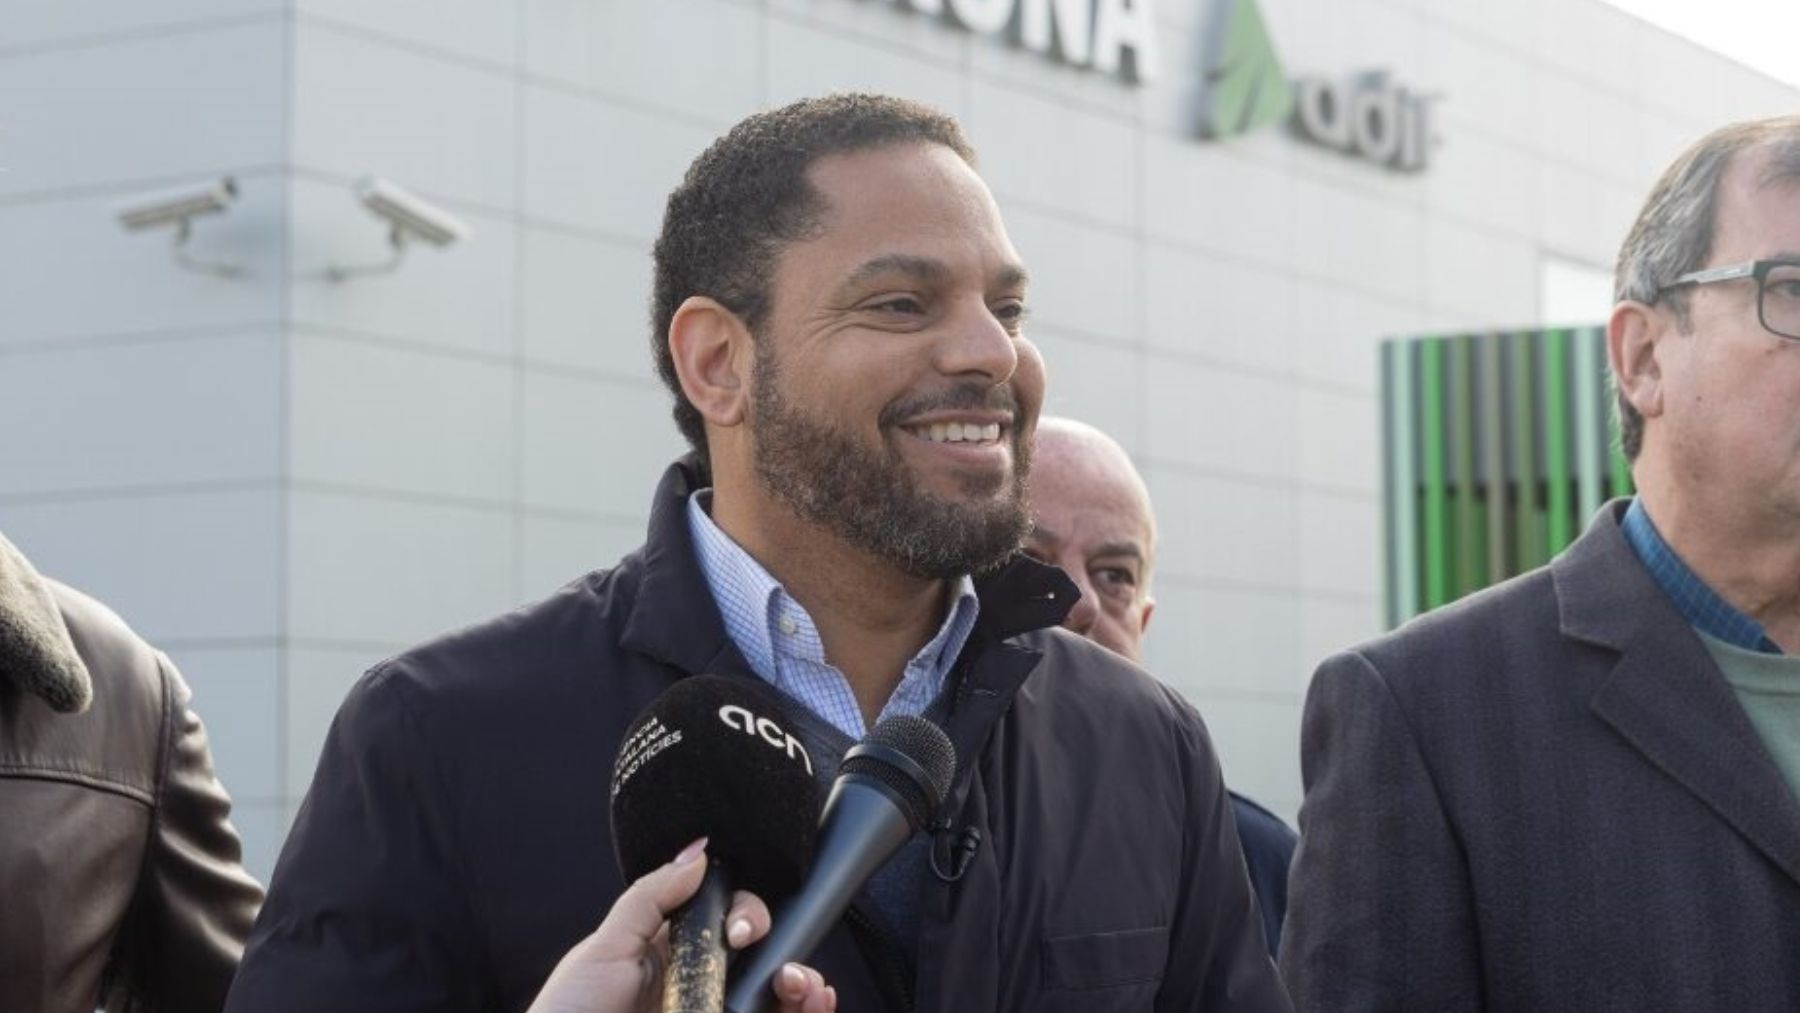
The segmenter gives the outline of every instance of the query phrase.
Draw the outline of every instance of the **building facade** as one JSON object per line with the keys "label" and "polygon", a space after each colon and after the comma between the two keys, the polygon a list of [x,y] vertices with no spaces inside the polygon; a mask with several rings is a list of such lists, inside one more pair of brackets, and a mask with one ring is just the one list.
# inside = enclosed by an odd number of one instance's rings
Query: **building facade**
{"label": "building facade", "polygon": [[[1235,785],[1292,818],[1301,797],[1297,725],[1307,678],[1322,656],[1382,629],[1382,487],[1378,347],[1384,337],[1599,321],[1613,251],[1655,175],[1685,143],[1724,121],[1800,108],[1800,93],[1591,0],[951,0],[191,0],[102,6],[21,0],[0,16],[0,528],[46,571],[103,598],[174,657],[192,682],[257,873],[267,877],[339,699],[367,665],[413,642],[527,601],[626,552],[640,539],[655,478],[681,448],[647,352],[648,250],[667,191],[706,142],[750,110],[836,89],[888,90],[936,104],[964,121],[1034,280],[1032,333],[1051,368],[1050,407],[1116,434],[1149,476],[1163,532],[1148,666],[1200,706]],[[392,179],[468,223],[471,234],[445,249],[415,248],[393,272],[333,280],[331,268],[384,260],[386,231],[351,195],[366,174]],[[122,232],[115,211],[141,193],[227,176],[239,193],[230,211],[195,221],[188,255],[235,266],[230,278],[183,268],[164,234]],[[1305,114],[1330,145],[1307,142],[1291,124]]]}

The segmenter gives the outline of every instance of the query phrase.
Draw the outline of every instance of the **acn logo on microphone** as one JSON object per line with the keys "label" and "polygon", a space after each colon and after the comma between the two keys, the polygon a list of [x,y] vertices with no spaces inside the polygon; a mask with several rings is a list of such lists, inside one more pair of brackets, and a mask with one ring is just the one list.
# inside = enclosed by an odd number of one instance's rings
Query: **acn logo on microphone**
{"label": "acn logo on microphone", "polygon": [[729,704],[720,708],[718,714],[723,723],[736,730],[759,737],[773,748],[784,750],[790,759],[797,758],[803,762],[808,773],[813,774],[813,768],[809,754],[797,738],[783,729],[771,719],[757,716],[741,705]]}

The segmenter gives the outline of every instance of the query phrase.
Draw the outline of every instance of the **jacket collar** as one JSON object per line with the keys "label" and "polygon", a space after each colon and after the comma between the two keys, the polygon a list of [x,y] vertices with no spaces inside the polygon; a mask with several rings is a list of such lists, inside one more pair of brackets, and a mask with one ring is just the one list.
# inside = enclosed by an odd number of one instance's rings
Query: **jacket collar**
{"label": "jacket collar", "polygon": [[1624,537],[1620,525],[1628,501],[1609,502],[1582,537],[1551,565],[1563,635],[1618,652],[1618,660],[1588,701],[1592,711],[1654,765],[1688,790],[1796,881],[1800,883],[1800,804],[1698,637],[1655,582]]}
{"label": "jacket collar", "polygon": [[82,713],[92,701],[91,675],[79,656],[46,581],[4,536],[0,536],[0,682],[10,682],[22,690],[39,697],[55,711],[66,713]]}
{"label": "jacket collar", "polygon": [[[688,496],[711,483],[705,464],[691,453],[667,468],[654,495],[646,544],[638,551],[641,579],[622,637],[622,645],[690,673],[753,673],[728,636],[701,569],[686,518]],[[1061,622],[1080,593],[1063,572],[1020,554],[974,580],[981,607],[969,644],[995,642]]]}
{"label": "jacket collar", "polygon": [[620,641],[625,648],[643,653],[684,673],[738,674],[756,677],[728,636],[719,609],[708,588],[686,521],[686,500],[694,492],[710,484],[706,466],[697,454],[689,453],[666,469],[654,494],[647,539],[637,553],[640,579]]}
{"label": "jacket collar", "polygon": [[993,639],[1000,640],[1060,624],[1080,596],[1079,590],[1061,569],[1040,562],[1020,552],[994,570],[976,578],[976,591],[982,605],[977,625]]}

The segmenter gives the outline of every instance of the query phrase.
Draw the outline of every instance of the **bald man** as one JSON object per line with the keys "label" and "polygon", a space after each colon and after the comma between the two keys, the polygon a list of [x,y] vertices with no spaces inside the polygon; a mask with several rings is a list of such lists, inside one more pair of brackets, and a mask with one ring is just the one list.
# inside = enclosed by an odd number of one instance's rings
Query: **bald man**
{"label": "bald man", "polygon": [[[1148,489],[1123,448],[1100,430],[1069,418],[1043,417],[1036,435],[1031,491],[1034,527],[1025,544],[1029,555],[1063,569],[1082,592],[1062,625],[1129,659],[1140,663],[1142,640],[1157,603],[1149,591],[1155,553],[1156,528]],[[1271,955],[1276,955],[1286,904],[1288,871],[1298,837],[1279,817],[1233,791],[1230,797],[1239,838],[1263,918],[1266,944]]]}

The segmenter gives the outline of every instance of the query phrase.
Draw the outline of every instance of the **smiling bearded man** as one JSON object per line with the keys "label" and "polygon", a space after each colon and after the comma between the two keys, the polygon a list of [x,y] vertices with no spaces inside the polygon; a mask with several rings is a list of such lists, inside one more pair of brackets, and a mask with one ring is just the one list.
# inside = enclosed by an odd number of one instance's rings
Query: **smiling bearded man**
{"label": "smiling bearded man", "polygon": [[769,686],[786,697],[783,718],[829,784],[843,755],[882,718],[919,715],[942,726],[959,759],[950,791],[928,826],[876,873],[811,959],[850,1011],[1287,1010],[1286,998],[1263,946],[1214,751],[1194,709],[1126,661],[1057,627],[1078,593],[1061,573],[1024,557],[1026,452],[1045,392],[1043,362],[1024,333],[1026,274],[956,122],[916,103],[844,94],[750,116],[700,155],[669,199],[656,256],[651,349],[693,453],[664,473],[644,547],[537,604],[410,651],[368,673],[341,708],[232,995],[232,1010],[521,1010],[561,955],[587,934],[624,887],[611,855],[605,779],[630,718],[677,681],[702,672]]}
{"label": "smiling bearded man", "polygon": [[[798,513],[827,528],[848,543],[890,560],[906,574],[927,579],[947,579],[990,568],[1014,553],[1031,525],[1024,492],[1030,461],[1030,443],[1019,443],[1023,414],[1008,387],[957,386],[936,397],[916,397],[888,406],[880,417],[885,431],[933,411],[1005,416],[1007,421],[985,423],[977,440],[957,434],[963,442],[996,441],[1002,427],[1010,435],[1015,462],[1010,479],[996,471],[963,474],[960,488],[969,496],[990,501],[974,508],[941,499],[920,487],[895,448],[868,449],[792,404],[779,390],[779,367],[771,342],[756,343],[751,421],[756,435],[754,458],[758,479]],[[949,433],[934,433],[932,437],[949,442]]]}

